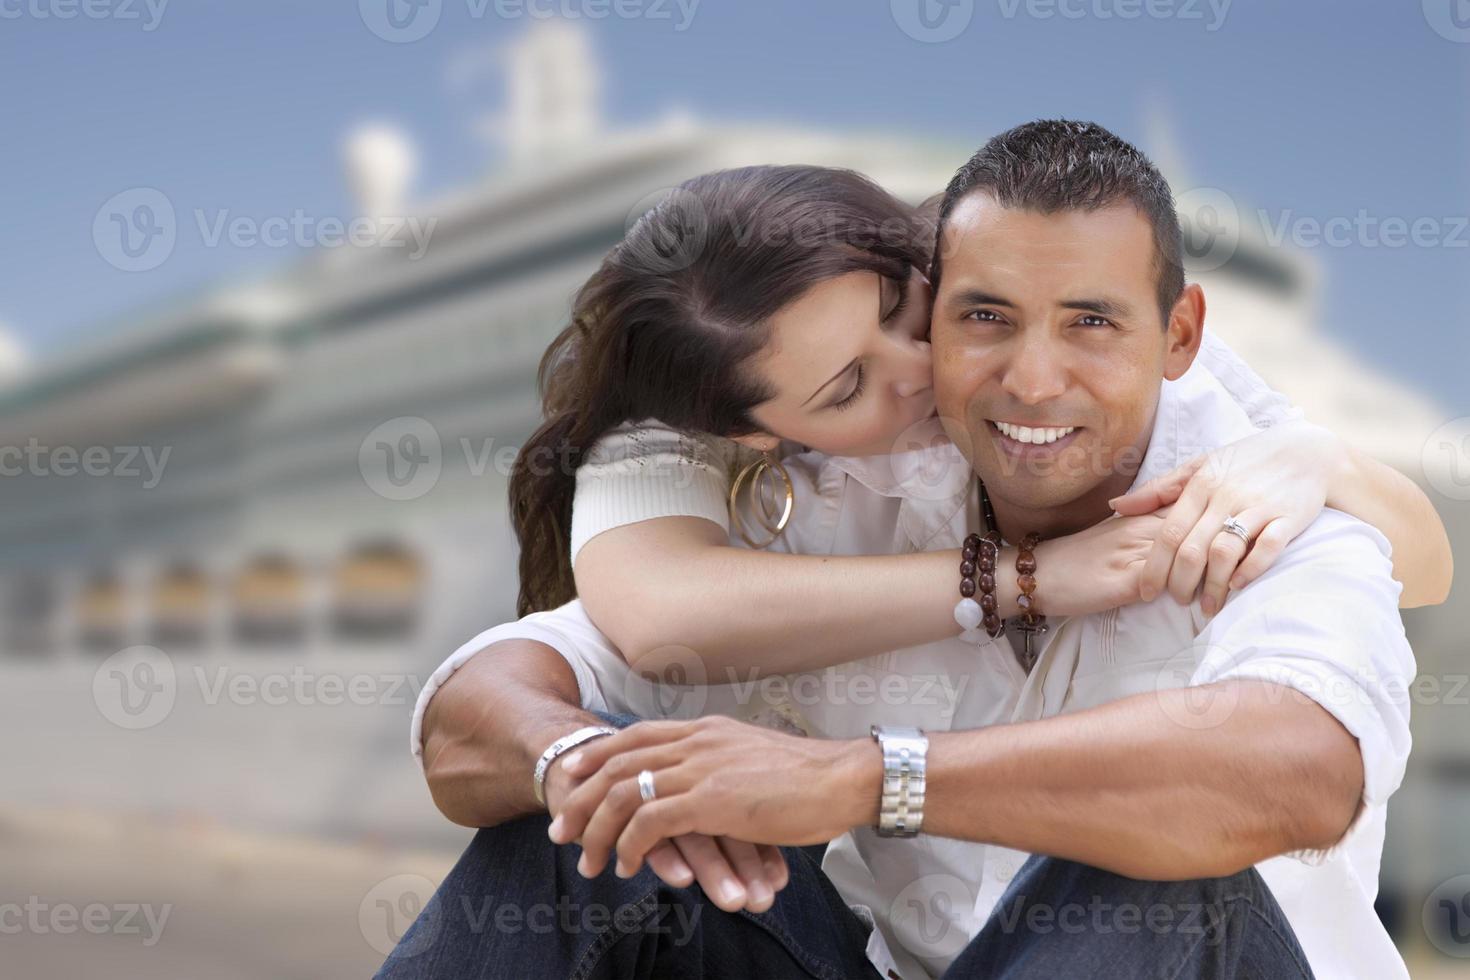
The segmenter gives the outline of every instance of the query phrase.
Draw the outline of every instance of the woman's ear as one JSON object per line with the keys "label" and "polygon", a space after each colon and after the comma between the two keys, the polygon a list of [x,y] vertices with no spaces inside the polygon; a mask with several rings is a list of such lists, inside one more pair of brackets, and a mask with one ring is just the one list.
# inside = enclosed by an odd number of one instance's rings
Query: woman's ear
{"label": "woman's ear", "polygon": [[732,441],[746,447],[762,453],[774,452],[780,444],[780,438],[766,432],[757,432],[733,437]]}

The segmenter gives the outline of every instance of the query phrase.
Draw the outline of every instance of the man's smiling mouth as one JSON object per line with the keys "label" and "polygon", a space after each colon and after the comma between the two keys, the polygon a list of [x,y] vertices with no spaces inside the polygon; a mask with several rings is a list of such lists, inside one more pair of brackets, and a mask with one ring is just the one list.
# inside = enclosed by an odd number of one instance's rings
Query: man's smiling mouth
{"label": "man's smiling mouth", "polygon": [[1083,430],[1082,426],[1026,426],[1016,422],[1000,422],[994,419],[986,419],[997,447],[1003,454],[1014,458],[1051,457],[1073,444]]}
{"label": "man's smiling mouth", "polygon": [[1075,426],[1029,426],[989,419],[990,425],[1000,434],[1002,446],[1015,451],[1023,451],[1036,447],[1050,447],[1057,444],[1070,442],[1079,428]]}

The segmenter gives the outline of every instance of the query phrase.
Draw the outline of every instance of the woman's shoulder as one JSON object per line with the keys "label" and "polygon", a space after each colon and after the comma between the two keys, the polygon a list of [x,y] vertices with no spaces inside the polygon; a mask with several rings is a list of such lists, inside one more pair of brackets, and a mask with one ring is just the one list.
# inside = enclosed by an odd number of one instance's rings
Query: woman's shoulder
{"label": "woman's shoulder", "polygon": [[595,476],[602,467],[629,470],[646,469],[655,464],[682,467],[694,467],[725,473],[749,451],[730,440],[710,434],[677,429],[653,418],[627,420],[605,433],[588,451],[581,469],[593,468],[585,475]]}

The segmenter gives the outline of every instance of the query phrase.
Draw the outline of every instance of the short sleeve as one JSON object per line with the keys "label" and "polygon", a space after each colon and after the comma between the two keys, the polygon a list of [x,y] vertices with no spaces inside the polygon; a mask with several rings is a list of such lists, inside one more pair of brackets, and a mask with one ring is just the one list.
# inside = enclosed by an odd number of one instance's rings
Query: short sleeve
{"label": "short sleeve", "polygon": [[593,446],[577,470],[571,534],[571,559],[573,563],[584,544],[603,531],[659,517],[690,516],[709,520],[729,534],[728,499],[731,469],[741,450],[737,444],[714,436],[689,434],[650,419],[624,424],[609,432]]}
{"label": "short sleeve", "polygon": [[422,769],[422,725],[430,700],[460,667],[491,644],[507,640],[529,640],[543,643],[555,649],[571,667],[579,687],[581,706],[585,710],[603,713],[628,710],[617,693],[628,671],[618,651],[591,621],[579,602],[575,600],[555,609],[531,614],[515,622],[504,624],[482,632],[459,648],[431,675],[418,696],[411,722],[411,751]]}
{"label": "short sleeve", "polygon": [[1207,330],[1204,334],[1196,359],[1197,363],[1215,377],[1233,400],[1246,412],[1252,424],[1257,428],[1264,428],[1304,418],[1304,413],[1283,394],[1273,389],[1215,333]]}
{"label": "short sleeve", "polygon": [[1364,783],[1360,808],[1343,840],[1330,849],[1293,852],[1291,856],[1315,865],[1334,855],[1362,822],[1367,808],[1383,806],[1402,781],[1410,749],[1409,694],[1417,670],[1398,611],[1399,584],[1392,579],[1387,541],[1374,528],[1330,508],[1285,550],[1274,566],[1248,587],[1232,596],[1201,633],[1202,655],[1191,685],[1246,679],[1265,681],[1300,692],[1332,714],[1357,741],[1362,756]]}

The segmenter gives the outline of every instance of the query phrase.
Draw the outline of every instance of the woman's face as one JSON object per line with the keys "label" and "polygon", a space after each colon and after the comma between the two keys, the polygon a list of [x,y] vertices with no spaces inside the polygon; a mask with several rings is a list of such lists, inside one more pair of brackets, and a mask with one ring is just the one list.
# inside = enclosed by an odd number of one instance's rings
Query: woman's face
{"label": "woman's face", "polygon": [[927,280],[915,269],[905,284],[872,272],[855,272],[820,282],[770,318],[771,339],[753,364],[777,395],[753,409],[753,416],[765,434],[742,437],[737,441],[765,450],[779,437],[834,456],[879,455],[897,451],[904,431],[935,413],[929,333],[932,298]]}

